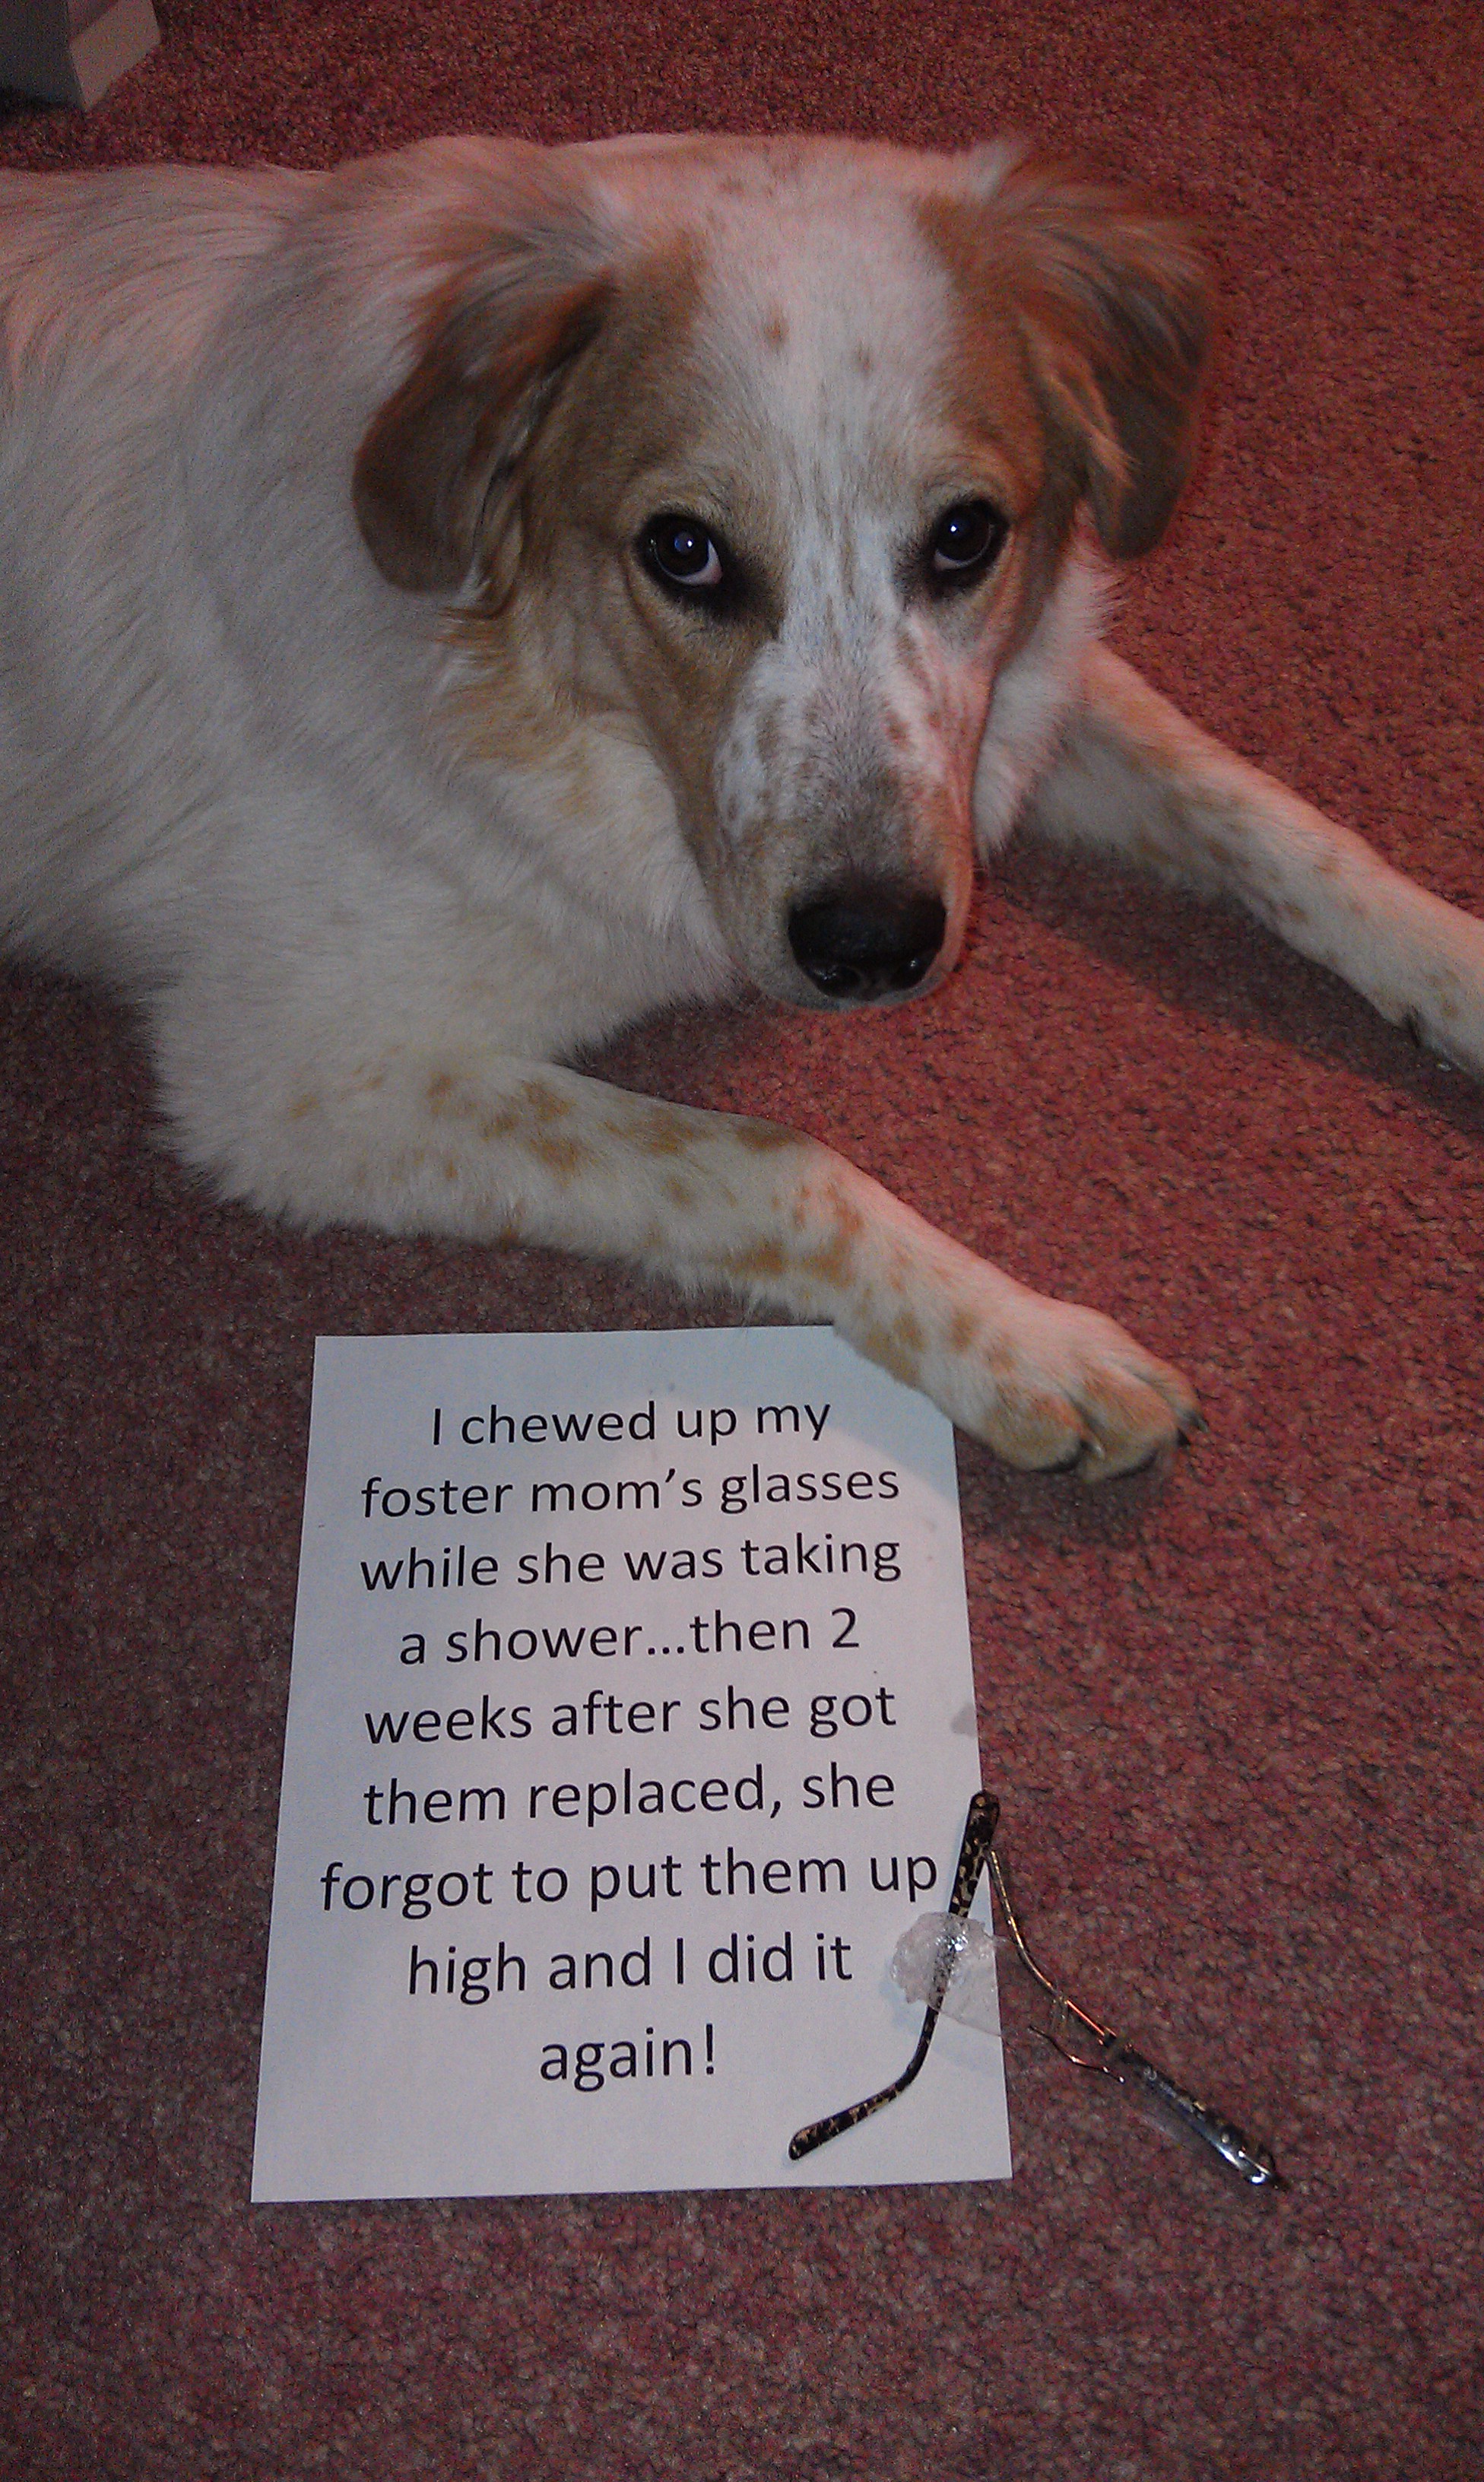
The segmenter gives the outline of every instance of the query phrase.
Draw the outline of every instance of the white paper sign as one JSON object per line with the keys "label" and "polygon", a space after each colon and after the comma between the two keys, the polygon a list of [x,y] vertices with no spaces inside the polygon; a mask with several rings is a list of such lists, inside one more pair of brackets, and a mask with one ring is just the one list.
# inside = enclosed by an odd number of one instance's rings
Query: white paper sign
{"label": "white paper sign", "polygon": [[950,1425],[935,1410],[817,1328],[621,1334],[335,1338],[318,1344],[264,2029],[253,2193],[261,2201],[882,2183],[1009,2177],[1001,2044],[945,2021],[909,2093],[796,2167],[786,2156],[794,2130],[898,2076],[924,2021],[889,1978],[895,1941],[918,1913],[946,1904],[968,1800],[980,1782]]}

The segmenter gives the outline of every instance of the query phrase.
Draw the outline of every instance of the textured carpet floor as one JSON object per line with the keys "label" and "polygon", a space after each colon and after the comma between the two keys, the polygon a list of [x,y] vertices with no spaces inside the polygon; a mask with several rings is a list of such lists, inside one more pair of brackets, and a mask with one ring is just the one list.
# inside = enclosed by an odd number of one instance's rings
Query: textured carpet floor
{"label": "textured carpet floor", "polygon": [[[1173,2064],[1275,2140],[1293,2185],[1263,2213],[1025,2041],[1008,2056],[1017,2174],[1010,2188],[251,2210],[246,2201],[312,1336],[318,1332],[670,1324],[727,1315],[553,1256],[281,1233],[205,1201],[153,1145],[147,1080],[130,1020],[102,998],[14,973],[1,983],[5,1363],[3,2265],[0,2471],[36,2479],[679,2477],[689,2482],[1060,2482],[1255,2476],[1443,2482],[1481,2470],[1478,2021],[1484,1103],[1340,987],[1237,919],[1019,850],[986,894],[971,958],[941,995],[882,1024],[735,1014],[644,1030],[610,1068],[658,1094],[770,1113],[828,1135],[933,1218],[1030,1281],[1106,1307],[1196,1378],[1212,1427],[1162,1492],[1011,1479],[967,1442],[960,1457],[984,1747],[1044,1943]],[[833,21],[795,0],[161,0],[163,47],[91,118],[0,111],[0,163],[43,168],[175,156],[304,163],[474,124],[557,139],[638,125],[839,128],[945,144],[1012,125],[1152,183],[1204,219],[1225,279],[1226,328],[1207,455],[1174,535],[1130,584],[1117,643],[1202,721],[1344,818],[1440,892],[1484,912],[1479,653],[1484,18],[1470,5],[868,0]]]}

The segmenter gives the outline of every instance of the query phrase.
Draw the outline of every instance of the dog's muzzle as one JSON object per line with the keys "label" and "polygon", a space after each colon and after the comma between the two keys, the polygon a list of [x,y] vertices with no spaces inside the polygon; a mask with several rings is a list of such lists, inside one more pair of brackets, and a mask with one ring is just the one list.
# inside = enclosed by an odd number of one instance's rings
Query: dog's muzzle
{"label": "dog's muzzle", "polygon": [[834,1001],[871,1002],[913,990],[926,977],[942,946],[946,926],[945,907],[938,898],[899,885],[851,882],[823,891],[819,897],[791,911],[788,923],[790,944],[799,966],[820,991]]}

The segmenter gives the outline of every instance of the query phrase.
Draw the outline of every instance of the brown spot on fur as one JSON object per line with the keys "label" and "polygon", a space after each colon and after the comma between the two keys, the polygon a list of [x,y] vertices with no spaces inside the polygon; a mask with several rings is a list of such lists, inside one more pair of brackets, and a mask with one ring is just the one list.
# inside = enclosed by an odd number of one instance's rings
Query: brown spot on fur
{"label": "brown spot on fur", "polygon": [[789,326],[786,316],[781,308],[775,307],[765,319],[762,329],[764,342],[772,354],[781,354],[787,345],[789,334]]}
{"label": "brown spot on fur", "polygon": [[966,1353],[973,1344],[979,1332],[978,1322],[975,1316],[966,1310],[960,1309],[954,1312],[949,1324],[948,1338],[950,1349],[956,1353]]}
{"label": "brown spot on fur", "polygon": [[317,1096],[307,1095],[299,1096],[289,1107],[288,1117],[291,1122],[299,1122],[312,1116],[323,1108]]}
{"label": "brown spot on fur", "polygon": [[454,1089],[454,1079],[448,1071],[438,1071],[430,1079],[427,1090],[426,1098],[429,1109],[435,1115],[441,1115],[447,1110]]}
{"label": "brown spot on fur", "polygon": [[787,1254],[781,1244],[775,1241],[765,1241],[757,1244],[747,1250],[726,1254],[720,1264],[728,1275],[740,1281],[758,1281],[782,1278],[789,1264]]}
{"label": "brown spot on fur", "polygon": [[923,695],[930,697],[935,686],[935,673],[933,657],[927,646],[917,631],[902,624],[896,632],[894,646],[896,661],[906,677],[911,680]]}
{"label": "brown spot on fur", "polygon": [[528,1082],[522,1090],[523,1098],[538,1125],[544,1127],[571,1116],[573,1108],[570,1098],[559,1090],[534,1079]]}
{"label": "brown spot on fur", "polygon": [[692,1134],[679,1111],[657,1104],[652,1106],[636,1105],[630,1115],[620,1120],[610,1120],[605,1124],[608,1132],[642,1154],[662,1159],[685,1156],[691,1151]]}
{"label": "brown spot on fur", "polygon": [[904,1350],[896,1333],[873,1325],[855,1340],[862,1354],[907,1386],[916,1386],[920,1365],[914,1356]]}
{"label": "brown spot on fur", "polygon": [[799,1266],[840,1294],[847,1290],[856,1267],[856,1242],[866,1230],[866,1215],[841,1181],[832,1181],[820,1201],[832,1227],[816,1248],[799,1255]]}
{"label": "brown spot on fur", "polygon": [[562,1186],[569,1185],[579,1173],[592,1167],[597,1161],[593,1149],[583,1140],[569,1137],[560,1138],[537,1132],[526,1141],[529,1152],[549,1169]]}
{"label": "brown spot on fur", "polygon": [[697,1190],[693,1184],[684,1180],[677,1175],[670,1175],[665,1179],[664,1186],[665,1194],[676,1207],[684,1212],[691,1212],[699,1202]]}
{"label": "brown spot on fur", "polygon": [[798,1263],[803,1270],[836,1290],[845,1292],[854,1270],[854,1254],[853,1238],[838,1228],[820,1247],[801,1255]]}
{"label": "brown spot on fur", "polygon": [[1451,968],[1441,966],[1434,968],[1423,977],[1423,987],[1432,1000],[1436,1014],[1450,1029],[1456,1026],[1460,1016],[1464,995],[1459,977]]}
{"label": "brown spot on fur", "polygon": [[763,1121],[738,1118],[729,1127],[728,1134],[740,1146],[749,1151],[763,1154],[788,1149],[803,1143],[794,1132],[778,1124]]}
{"label": "brown spot on fur", "polygon": [[1229,839],[1212,831],[1193,827],[1189,834],[1190,847],[1224,880],[1229,882],[1237,876],[1242,861],[1238,848]]}
{"label": "brown spot on fur", "polygon": [[864,1210],[846,1192],[842,1185],[834,1185],[828,1195],[829,1205],[841,1233],[851,1240],[859,1237],[866,1228],[867,1218]]}
{"label": "brown spot on fur", "polygon": [[765,776],[770,779],[777,773],[780,753],[781,727],[777,709],[771,704],[764,707],[757,716],[754,728],[758,762]]}

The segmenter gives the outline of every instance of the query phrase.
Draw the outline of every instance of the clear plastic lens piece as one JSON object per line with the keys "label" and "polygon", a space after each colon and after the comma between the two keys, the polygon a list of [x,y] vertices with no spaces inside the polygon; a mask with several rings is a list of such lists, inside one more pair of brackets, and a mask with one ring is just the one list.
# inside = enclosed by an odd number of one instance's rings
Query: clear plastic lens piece
{"label": "clear plastic lens piece", "polygon": [[890,1973],[909,2002],[936,2008],[944,2016],[995,2038],[1001,2034],[993,1935],[981,1923],[940,1913],[921,1915],[898,1940]]}

